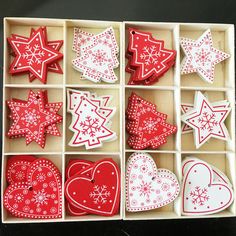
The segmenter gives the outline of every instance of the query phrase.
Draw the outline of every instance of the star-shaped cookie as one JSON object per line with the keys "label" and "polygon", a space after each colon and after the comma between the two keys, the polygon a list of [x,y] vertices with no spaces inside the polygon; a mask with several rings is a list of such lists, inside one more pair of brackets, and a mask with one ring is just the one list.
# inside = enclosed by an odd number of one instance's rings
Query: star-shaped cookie
{"label": "star-shaped cookie", "polygon": [[11,64],[9,72],[12,74],[23,72],[27,72],[28,71],[42,82],[46,84],[47,71],[47,67],[54,62],[63,57],[61,53],[46,44],[44,34],[42,28],[39,28],[35,33],[31,35],[27,41],[13,38],[8,38],[8,41],[13,49],[15,54],[15,58]]}
{"label": "star-shaped cookie", "polygon": [[215,107],[215,104],[211,104],[202,93],[198,91],[195,96],[194,108],[184,114],[181,118],[184,123],[193,128],[194,132],[195,144],[197,149],[199,148],[212,137],[218,139],[227,140],[229,137],[227,129],[225,126],[224,122],[232,108],[225,106],[227,107]]}
{"label": "star-shaped cookie", "polygon": [[12,116],[13,122],[7,134],[10,137],[15,136],[19,136],[21,135],[26,137],[26,144],[30,144],[33,140],[39,144],[43,148],[45,145],[45,132],[48,126],[51,126],[56,123],[61,121],[62,117],[54,112],[60,107],[60,104],[49,104],[48,106],[53,106],[52,110],[48,107],[46,108],[44,99],[44,95],[42,91],[35,93],[30,90],[27,103],[20,100],[11,100],[7,101],[8,106],[12,112]]}
{"label": "star-shaped cookie", "polygon": [[230,57],[230,55],[213,47],[213,42],[211,32],[209,28],[197,40],[193,40],[188,38],[180,38],[180,44],[185,54],[185,56],[181,64],[181,74],[187,74],[196,72],[203,80],[209,83],[213,83],[214,79],[214,73],[215,65]]}

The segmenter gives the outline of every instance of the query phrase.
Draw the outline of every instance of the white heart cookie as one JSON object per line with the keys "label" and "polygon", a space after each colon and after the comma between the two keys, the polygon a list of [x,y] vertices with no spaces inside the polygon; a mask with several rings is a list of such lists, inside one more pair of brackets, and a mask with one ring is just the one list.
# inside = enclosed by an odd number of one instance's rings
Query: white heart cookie
{"label": "white heart cookie", "polygon": [[150,210],[158,208],[166,205],[172,202],[179,195],[180,189],[178,181],[175,175],[171,171],[164,169],[157,169],[156,165],[154,161],[150,155],[146,153],[133,153],[129,158],[127,162],[126,177],[126,207],[127,211],[133,212]]}
{"label": "white heart cookie", "polygon": [[212,168],[207,163],[199,161],[199,162],[196,161],[185,173],[183,180],[182,197],[182,215],[203,215],[212,214],[223,210],[230,206],[233,201],[233,191],[229,185],[225,183],[217,181],[214,181],[214,174]]}
{"label": "white heart cookie", "polygon": [[[232,188],[232,185],[229,180],[227,176],[221,171],[215,167],[211,165],[210,165],[212,169],[213,173],[213,181],[220,182],[227,184]],[[188,169],[196,162],[200,162],[207,163],[195,157],[187,157],[182,163],[182,176],[184,176]]]}

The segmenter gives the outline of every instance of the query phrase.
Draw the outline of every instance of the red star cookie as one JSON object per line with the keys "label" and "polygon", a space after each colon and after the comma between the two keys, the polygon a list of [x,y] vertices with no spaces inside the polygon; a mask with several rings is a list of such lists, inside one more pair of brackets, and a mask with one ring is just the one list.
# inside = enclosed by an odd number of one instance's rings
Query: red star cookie
{"label": "red star cookie", "polygon": [[12,38],[8,38],[8,42],[9,42],[16,56],[11,64],[9,72],[13,74],[24,72],[30,72],[43,83],[46,83],[47,73],[47,67],[52,63],[63,57],[63,54],[53,49],[47,45],[44,34],[42,28],[39,28],[29,39],[28,41]]}
{"label": "red star cookie", "polygon": [[7,134],[9,137],[19,135],[26,135],[26,144],[29,144],[33,140],[39,144],[43,148],[45,145],[45,130],[48,126],[56,123],[61,121],[62,117],[54,112],[51,112],[49,108],[45,108],[44,93],[40,92],[35,93],[30,90],[27,103],[19,101],[9,100],[7,103],[12,113],[13,122]]}

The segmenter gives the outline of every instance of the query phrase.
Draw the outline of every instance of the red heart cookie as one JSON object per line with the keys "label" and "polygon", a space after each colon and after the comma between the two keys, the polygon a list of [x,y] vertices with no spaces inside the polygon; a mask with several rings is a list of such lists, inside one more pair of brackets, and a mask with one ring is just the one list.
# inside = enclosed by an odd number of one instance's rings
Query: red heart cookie
{"label": "red heart cookie", "polygon": [[61,218],[62,214],[62,195],[61,176],[59,171],[57,167],[49,160],[42,158],[40,158],[32,162],[27,172],[28,181],[15,183],[9,186],[5,191],[3,200],[5,208],[13,215],[17,217],[29,218],[38,219],[42,219]]}
{"label": "red heart cookie", "polygon": [[88,213],[84,211],[79,208],[68,202],[66,202],[66,205],[67,213],[72,216],[80,216],[87,215]]}
{"label": "red heart cookie", "polygon": [[14,156],[8,159],[7,163],[6,172],[6,178],[8,183],[11,184],[15,183],[16,182],[26,182],[27,180],[27,172],[28,168],[32,162],[36,160],[37,159],[33,156],[29,155],[20,155],[18,156]]}
{"label": "red heart cookie", "polygon": [[[92,175],[91,174],[91,167],[93,163],[94,162],[86,160],[78,159],[73,159],[69,161],[69,162],[66,169],[66,179],[67,179],[75,175],[76,174],[84,174],[88,176]],[[80,216],[88,214],[88,213],[69,202],[66,202],[66,207],[69,214],[69,215],[76,216]]]}
{"label": "red heart cookie", "polygon": [[91,177],[81,174],[76,175],[68,179],[65,184],[65,195],[68,201],[74,205],[80,208],[89,213],[94,214],[106,216],[111,216],[117,213],[119,208],[120,196],[120,172],[118,167],[116,163],[111,159],[104,159],[95,163],[91,170]]}
{"label": "red heart cookie", "polygon": [[84,170],[89,166],[93,164],[93,163],[94,162],[85,160],[77,159],[73,159],[75,160],[70,160],[67,166],[66,171],[66,179],[67,179],[73,176],[82,170]]}

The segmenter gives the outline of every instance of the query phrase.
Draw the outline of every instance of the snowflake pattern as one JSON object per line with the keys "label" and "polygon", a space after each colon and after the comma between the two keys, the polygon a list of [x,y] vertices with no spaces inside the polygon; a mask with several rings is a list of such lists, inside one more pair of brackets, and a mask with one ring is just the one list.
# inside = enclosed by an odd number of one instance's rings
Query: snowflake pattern
{"label": "snowflake pattern", "polygon": [[142,105],[144,104],[138,104],[137,106],[139,110],[138,115],[143,115],[147,113],[149,110],[150,112],[150,108],[147,108]]}
{"label": "snowflake pattern", "polygon": [[212,57],[211,52],[208,50],[204,50],[204,48],[200,48],[195,54],[195,61],[199,64],[203,66],[204,66],[208,63],[211,63]]}
{"label": "snowflake pattern", "polygon": [[194,134],[196,138],[194,139],[196,148],[198,149],[201,146],[211,138],[221,139],[223,140],[227,140],[228,134],[227,128],[225,126],[224,122],[232,108],[226,104],[225,106],[223,101],[219,101],[216,103],[221,104],[222,102],[223,107],[219,108],[221,105],[214,106],[214,104],[211,104],[204,95],[200,92],[196,92],[195,95],[196,96],[195,101],[196,104],[193,109],[186,113],[182,117],[182,121],[188,125],[193,128]]}
{"label": "snowflake pattern", "polygon": [[96,65],[102,66],[103,65],[107,62],[108,62],[107,55],[107,53],[103,50],[99,49],[95,51],[91,54],[94,59],[93,58],[93,63]]}
{"label": "snowflake pattern", "polygon": [[25,177],[25,173],[22,171],[18,171],[18,173],[17,171],[15,175],[17,180],[23,180]]}
{"label": "snowflake pattern", "polygon": [[213,83],[214,77],[215,65],[221,62],[230,57],[230,55],[213,47],[213,41],[210,29],[207,29],[199,38],[195,40],[187,38],[180,38],[180,44],[183,49],[185,56],[181,65],[181,74],[197,73],[204,81],[209,83]]}
{"label": "snowflake pattern", "polygon": [[204,112],[201,118],[200,116],[198,120],[200,124],[201,124],[200,129],[204,130],[207,129],[210,133],[213,129],[215,125],[216,127],[218,124],[218,123],[215,118],[217,116],[214,113],[210,114],[206,112]]}
{"label": "snowflake pattern", "polygon": [[151,182],[146,182],[142,181],[140,185],[140,186],[137,187],[138,190],[140,194],[140,196],[143,196],[149,198],[150,194],[155,190],[152,188],[152,186]]}
{"label": "snowflake pattern", "polygon": [[140,54],[140,58],[145,61],[145,64],[148,65],[152,64],[156,65],[158,62],[160,56],[160,52],[158,52],[155,46],[147,47],[146,45],[143,49],[143,53]]}
{"label": "snowflake pattern", "polygon": [[42,63],[42,58],[45,54],[43,50],[42,52],[39,48],[40,48],[38,44],[37,44],[32,47],[28,45],[25,48],[25,53],[22,54],[22,57],[28,61],[26,62],[30,65],[35,64],[33,63],[40,64]]}
{"label": "snowflake pattern", "polygon": [[39,175],[38,173],[36,177],[37,181],[41,182],[45,181],[46,177],[47,176],[43,173],[39,173]]}
{"label": "snowflake pattern", "polygon": [[49,197],[50,199],[50,194],[47,194],[45,191],[45,189],[41,189],[43,190],[34,191],[33,194],[33,198],[30,200],[33,202],[37,205],[38,208],[41,205],[47,205],[48,203]]}
{"label": "snowflake pattern", "polygon": [[105,185],[100,186],[96,185],[93,187],[93,191],[89,193],[90,198],[93,198],[93,202],[96,204],[100,204],[98,203],[105,204],[107,201],[107,199],[110,195],[111,194],[110,191],[107,190],[107,186]]}
{"label": "snowflake pattern", "polygon": [[24,198],[23,194],[18,193],[18,194],[15,195],[15,202],[19,203],[23,201],[24,199]]}
{"label": "snowflake pattern", "polygon": [[96,132],[100,131],[101,127],[98,123],[99,123],[99,119],[97,118],[92,119],[90,116],[87,116],[85,120],[80,122],[80,126],[82,127],[82,134],[84,135],[88,134],[92,137],[94,137],[96,133]]}
{"label": "snowflake pattern", "polygon": [[151,133],[154,131],[157,131],[157,127],[158,121],[154,119],[151,117],[147,118],[147,119],[143,121],[144,125],[143,129],[141,130],[143,130],[150,134]]}
{"label": "snowflake pattern", "polygon": [[207,189],[205,188],[202,189],[198,186],[196,186],[194,190],[190,192],[190,196],[192,199],[192,203],[195,205],[202,206],[206,203],[205,202],[209,200],[209,196],[207,194]]}
{"label": "snowflake pattern", "polygon": [[31,110],[25,110],[25,116],[24,114],[22,118],[21,116],[21,120],[22,120],[26,122],[26,127],[30,127],[28,126],[33,125],[35,126],[39,123],[37,122],[40,118],[40,115],[37,114],[35,109]]}

